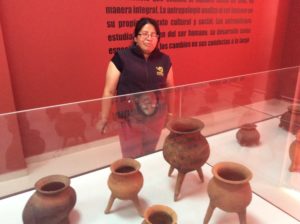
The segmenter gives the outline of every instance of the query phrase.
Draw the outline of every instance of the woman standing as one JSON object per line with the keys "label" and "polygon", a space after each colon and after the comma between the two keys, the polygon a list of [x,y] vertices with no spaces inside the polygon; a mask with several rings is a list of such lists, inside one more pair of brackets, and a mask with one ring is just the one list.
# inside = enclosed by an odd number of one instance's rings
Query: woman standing
{"label": "woman standing", "polygon": [[[112,101],[110,97],[117,95],[124,95],[123,97],[119,97],[117,105],[119,118],[121,118],[121,130],[119,135],[123,157],[134,157],[154,151],[162,129],[164,127],[168,111],[170,115],[172,111],[168,108],[166,98],[163,93],[155,90],[172,86],[174,85],[173,77],[172,64],[170,58],[158,49],[158,45],[160,38],[160,30],[158,24],[154,19],[148,18],[141,18],[136,24],[134,32],[134,38],[132,46],[124,50],[118,51],[109,62],[106,74],[106,80],[104,88],[101,115],[101,119],[98,124],[98,128],[103,134],[106,130],[107,124]],[[133,93],[141,93],[139,94],[131,94]]]}

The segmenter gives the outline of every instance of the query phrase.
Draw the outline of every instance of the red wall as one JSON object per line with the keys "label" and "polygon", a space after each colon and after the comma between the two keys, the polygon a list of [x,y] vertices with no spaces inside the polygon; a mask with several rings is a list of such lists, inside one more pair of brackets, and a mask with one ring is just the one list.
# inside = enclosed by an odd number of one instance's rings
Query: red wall
{"label": "red wall", "polygon": [[[158,6],[151,1],[83,0],[62,1],[58,0],[24,0],[0,1],[0,80],[0,113],[39,107],[90,99],[101,97],[107,63],[112,56],[107,49],[111,47],[129,46],[130,41],[108,41],[108,35],[119,33],[132,33],[133,27],[107,27],[107,21],[134,20],[146,15],[159,19],[189,19],[196,20],[210,17],[222,19],[241,16],[251,18],[251,34],[230,37],[250,37],[250,43],[173,49],[164,50],[173,58],[176,85],[190,83],[290,66],[299,64],[300,54],[298,41],[300,37],[299,30],[299,0],[255,0],[253,4],[247,3],[255,11],[249,15],[213,14],[164,14],[158,13],[149,15],[141,13],[135,14],[106,13],[105,8],[109,6],[124,7],[140,6],[151,7]],[[31,111],[20,114],[17,119],[13,114],[0,119],[0,141],[1,154],[0,173],[18,169],[25,167],[24,157],[45,153],[73,144],[100,138],[94,127],[100,109],[97,102],[86,104],[72,105],[68,107]],[[294,89],[290,88],[297,82],[298,73],[295,73],[295,80],[267,80],[263,83],[255,83],[259,87],[271,84],[267,89],[281,88],[281,94],[293,97]],[[182,31],[190,29],[212,29],[236,27],[241,25],[214,25],[161,25],[162,31]],[[161,0],[159,7],[236,7],[235,3],[210,4],[206,3],[169,3]],[[162,37],[161,44],[184,41],[200,41],[227,38],[228,36],[188,37],[177,37]],[[211,88],[207,100],[211,101],[215,96],[215,89]],[[245,89],[252,87],[253,83],[244,83]],[[192,114],[200,111],[187,111],[186,114]],[[80,129],[71,125],[81,125]],[[186,110],[194,110],[188,106]]]}
{"label": "red wall", "polygon": [[88,99],[100,96],[100,84],[103,80],[101,71],[104,64],[104,58],[101,52],[101,43],[103,43],[101,31],[101,8],[97,1],[86,3],[83,1],[69,1],[47,0],[43,1],[33,0],[26,1],[12,0],[12,1],[0,1],[0,13],[3,24],[3,30],[11,76],[16,100],[16,105],[18,110],[51,105],[79,100]]}
{"label": "red wall", "polygon": [[[101,97],[106,66],[111,56],[108,54],[107,47],[115,45],[129,46],[130,41],[109,42],[106,35],[116,32],[132,32],[132,28],[107,28],[106,21],[111,20],[124,20],[137,19],[146,14],[105,14],[105,6],[157,6],[150,1],[108,1],[92,0],[88,1],[78,0],[69,1],[53,0],[29,0],[25,1],[12,0],[8,1],[0,1],[0,17],[3,27],[3,34],[17,110],[46,106]],[[276,67],[280,67],[280,59],[285,29],[285,22],[289,1],[277,0],[268,0],[260,1],[256,0],[253,4],[254,13],[249,15],[252,20],[251,27],[250,42],[246,44],[227,45],[191,48],[173,49],[166,50],[173,60],[176,84],[183,84],[265,70]],[[167,15],[161,14],[148,15],[158,19],[199,18],[209,17],[209,15],[195,14],[182,15],[172,14]],[[163,31],[207,28],[212,29],[219,27],[215,24],[208,26],[161,26]],[[185,7],[189,4],[194,7],[209,7],[209,4],[189,3],[169,3],[163,0],[159,6],[170,7]],[[185,38],[174,37],[161,38],[161,43],[184,40]],[[232,15],[219,15],[220,18],[226,18]],[[223,6],[232,7],[231,3],[227,3]]]}
{"label": "red wall", "polygon": [[[25,168],[25,161],[23,152],[23,148],[21,143],[20,132],[17,117],[15,114],[8,114],[4,115],[0,116],[0,174],[20,169]],[[10,112],[15,110],[13,93],[11,86],[10,75],[7,63],[4,44],[2,37],[2,33],[1,24],[0,25],[0,113],[5,113]]]}
{"label": "red wall", "polygon": [[0,24],[0,113],[10,112],[15,110],[14,99],[11,83],[9,70],[8,67],[6,54],[5,47],[3,39],[1,23]]}
{"label": "red wall", "polygon": [[300,38],[300,19],[299,15],[300,9],[300,1],[298,0],[294,0],[290,1],[290,8],[288,16],[287,15],[288,22],[286,25],[285,45],[284,45],[282,57],[282,63],[284,67],[299,65],[300,63],[300,46],[299,42]]}
{"label": "red wall", "polygon": [[[300,46],[299,42],[300,38],[300,19],[299,15],[300,9],[300,0],[292,0],[290,3],[290,8],[288,16],[288,22],[286,28],[286,32],[282,56],[282,66],[285,67],[295,66],[299,66],[300,62]],[[300,102],[300,93],[299,86],[300,82],[299,77],[299,69],[294,69],[282,76],[280,81],[281,85],[281,94],[291,100],[296,99]],[[285,78],[289,76],[291,78]],[[298,85],[294,84],[298,83]]]}

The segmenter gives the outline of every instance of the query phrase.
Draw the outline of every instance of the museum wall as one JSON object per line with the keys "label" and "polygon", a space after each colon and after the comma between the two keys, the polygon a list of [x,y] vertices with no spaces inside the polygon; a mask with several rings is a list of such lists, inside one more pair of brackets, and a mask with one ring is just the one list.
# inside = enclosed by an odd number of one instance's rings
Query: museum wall
{"label": "museum wall", "polygon": [[10,77],[9,69],[8,67],[4,41],[3,38],[2,32],[1,21],[0,22],[0,75],[0,113],[4,113],[8,112],[15,111],[14,99]]}
{"label": "museum wall", "polygon": [[[299,43],[300,37],[300,19],[299,15],[300,9],[300,1],[296,0],[292,0],[290,4],[290,8],[288,16],[288,22],[286,28],[286,36],[285,38],[282,56],[282,67],[299,66],[300,62],[300,47]],[[290,100],[293,99],[299,102],[300,98],[300,92],[299,88],[300,84],[300,80],[299,79],[300,75],[298,71],[292,71],[292,74],[289,72],[282,76],[280,81],[281,85],[280,89],[281,91],[281,95],[284,96]],[[288,75],[289,79],[285,79]],[[295,83],[299,83],[296,86]],[[298,87],[298,89],[295,88]]]}
{"label": "museum wall", "polygon": [[20,132],[17,118],[15,114],[2,114],[15,110],[13,93],[11,85],[10,76],[5,52],[5,48],[2,36],[1,20],[0,22],[0,115],[0,134],[0,174],[12,171],[21,169],[25,167],[25,162],[21,140],[19,130]]}
{"label": "museum wall", "polygon": [[292,0],[290,4],[290,9],[288,15],[288,22],[286,26],[286,34],[285,43],[283,50],[282,59],[282,63],[284,67],[288,67],[292,66],[299,65],[300,61],[300,47],[299,43],[300,31],[299,26],[300,28],[300,20],[299,16],[300,8],[300,1],[296,0]]}
{"label": "museum wall", "polygon": [[[240,75],[288,66],[298,65],[300,54],[296,52],[299,34],[291,35],[300,22],[296,15],[300,8],[290,7],[292,1],[295,5],[296,0],[233,0],[181,1],[159,0],[122,1],[82,0],[65,1],[57,0],[32,0],[22,1],[16,0],[0,1],[0,21],[2,25],[2,33],[0,33],[0,100],[1,112],[17,111],[93,99],[101,97],[107,64],[116,49],[127,47],[131,44],[132,32],[136,20],[143,16],[155,17],[159,22],[163,33],[161,39],[160,48],[172,57],[176,85],[180,85]],[[19,166],[13,166],[16,170],[25,167],[23,159],[102,138],[94,127],[100,108],[96,100],[92,103],[80,104],[23,112],[11,120],[0,123],[6,127],[5,139],[1,152],[4,156],[4,164],[13,164],[20,158]],[[240,88],[249,91],[255,88],[272,93],[272,97],[279,93],[290,97],[291,92],[277,90],[285,87],[279,80],[265,76],[265,80],[240,81]],[[212,102],[218,107],[215,99],[217,87],[212,86],[203,102]],[[248,94],[239,91],[230,107],[251,102],[240,97]],[[194,110],[187,99],[183,112],[187,115],[195,115],[204,112]],[[189,89],[186,99],[202,94],[194,89]],[[0,168],[0,173],[7,172],[7,166]],[[255,100],[263,100],[264,94],[255,98]],[[289,55],[293,55],[294,60],[288,61]],[[293,16],[289,15],[289,10],[293,11]],[[286,56],[284,61],[282,56],[283,52]],[[294,26],[289,25],[293,19]],[[223,92],[219,95],[227,95]],[[220,108],[224,109],[223,103]]]}
{"label": "museum wall", "polygon": [[281,67],[280,63],[286,28],[286,19],[290,1],[274,0],[186,1],[149,0],[141,1],[105,1],[95,0],[89,1],[31,0],[25,1],[11,0],[9,1],[0,1],[0,17],[3,28],[3,34],[17,110],[28,109],[101,97],[104,81],[106,66],[115,48],[126,47],[130,44],[130,36],[133,29],[134,21],[142,16],[151,16],[159,20],[164,35],[161,39],[161,48],[172,57],[174,68],[176,85],[191,83],[260,71]]}

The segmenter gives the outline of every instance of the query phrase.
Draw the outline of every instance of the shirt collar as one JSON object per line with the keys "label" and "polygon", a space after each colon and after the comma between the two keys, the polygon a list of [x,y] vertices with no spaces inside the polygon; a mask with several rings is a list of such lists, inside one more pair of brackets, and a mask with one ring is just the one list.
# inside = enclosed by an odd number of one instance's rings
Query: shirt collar
{"label": "shirt collar", "polygon": [[[144,55],[141,49],[138,45],[134,44],[130,47],[130,48],[133,53],[134,53],[138,56],[142,58],[144,58]],[[150,55],[149,58],[152,58],[158,55],[160,51],[160,50],[156,47]]]}

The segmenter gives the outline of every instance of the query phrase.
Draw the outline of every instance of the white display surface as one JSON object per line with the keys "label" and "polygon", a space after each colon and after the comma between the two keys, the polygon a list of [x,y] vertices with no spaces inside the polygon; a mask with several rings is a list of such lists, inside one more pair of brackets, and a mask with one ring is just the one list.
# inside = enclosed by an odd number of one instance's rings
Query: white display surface
{"label": "white display surface", "polygon": [[[248,105],[251,110],[241,107],[203,115],[196,117],[205,123],[205,128],[201,131],[205,135],[215,134],[207,138],[211,149],[211,153],[207,164],[203,168],[206,183],[201,183],[196,172],[189,173],[184,180],[178,202],[173,202],[174,191],[177,172],[176,171],[170,179],[167,175],[169,167],[160,152],[137,159],[141,162],[141,170],[144,176],[144,186],[140,193],[140,198],[143,208],[155,204],[163,204],[172,208],[177,212],[180,224],[202,223],[205,215],[209,200],[206,191],[206,187],[211,174],[211,166],[220,161],[232,161],[244,164],[253,172],[253,178],[251,184],[254,193],[253,200],[248,209],[248,223],[285,223],[300,223],[296,219],[300,220],[300,172],[288,172],[290,162],[288,151],[289,147],[295,136],[279,127],[279,115],[286,111],[288,103],[276,100],[272,100]],[[71,176],[105,166],[122,157],[118,137],[113,137],[108,139],[89,143],[73,147],[68,150],[55,152],[55,155],[46,155],[48,159],[28,161],[27,175],[17,178],[0,182],[0,195],[5,195],[33,187],[34,182],[48,174],[62,174]],[[71,215],[71,223],[103,223],[107,224],[132,223],[141,223],[142,219],[137,213],[131,201],[124,201],[116,200],[109,215],[104,215],[104,210],[109,199],[110,193],[106,183],[110,170],[106,168],[71,179],[71,185],[76,189],[78,201],[75,208]],[[22,223],[22,211],[28,198],[34,193],[30,191],[15,196],[0,200],[0,223]],[[257,123],[257,130],[261,133],[260,145],[251,147],[240,146],[237,141],[235,135],[238,129],[229,130],[228,127],[237,127],[246,122],[254,122],[258,120],[265,120]],[[211,223],[238,223],[238,218],[236,214],[229,214],[217,209],[212,217]],[[161,149],[165,138],[169,132],[164,128],[156,149]],[[218,134],[218,130],[227,130]],[[271,119],[270,114],[275,117]]]}
{"label": "white display surface", "polygon": [[237,129],[213,136],[209,137],[208,139],[211,149],[211,153],[208,162],[211,166],[220,161],[231,161],[241,163],[249,168],[253,173],[252,187],[253,191],[271,203],[300,220],[300,172],[289,172],[289,167],[291,163],[289,156],[289,146],[295,139],[294,135],[279,127],[279,118],[274,118],[272,119],[257,123],[257,129],[260,134],[260,144],[257,146],[245,147],[247,146],[240,146],[236,139]]}
{"label": "white display surface", "polygon": [[[191,172],[187,174],[182,186],[178,201],[174,203],[173,198],[177,172],[173,173],[172,177],[167,176],[169,165],[164,159],[161,151],[138,159],[141,164],[141,171],[144,177],[144,185],[139,194],[140,201],[144,209],[154,204],[163,204],[168,206],[175,210],[178,216],[178,224],[198,224],[203,222],[209,200],[207,193],[207,184],[212,175],[210,165],[204,165],[203,168],[205,182],[201,183],[196,172]],[[95,223],[116,224],[140,224],[143,219],[138,214],[131,201],[123,201],[116,199],[111,210],[110,214],[105,215],[104,211],[110,195],[110,192],[107,186],[107,180],[110,173],[110,169],[106,168],[71,179],[71,185],[75,190],[77,194],[77,202],[74,209],[71,213],[70,218],[72,224],[91,224]],[[247,224],[293,224],[299,222],[281,210],[274,206],[255,194],[253,194],[252,201],[247,209]],[[33,193],[33,190],[25,193],[4,199],[0,201],[0,223],[11,224],[15,224],[22,223],[22,211],[26,202]],[[239,223],[237,214],[233,213],[227,213],[216,208],[210,223],[223,224],[228,224]]]}

